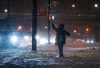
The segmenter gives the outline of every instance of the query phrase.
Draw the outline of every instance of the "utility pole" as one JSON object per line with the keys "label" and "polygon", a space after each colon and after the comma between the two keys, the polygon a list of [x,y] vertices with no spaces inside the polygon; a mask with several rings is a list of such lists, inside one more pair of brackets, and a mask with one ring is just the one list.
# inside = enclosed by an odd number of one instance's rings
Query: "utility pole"
{"label": "utility pole", "polygon": [[50,0],[48,0],[48,42],[50,45]]}
{"label": "utility pole", "polygon": [[36,40],[35,36],[36,38],[37,28],[37,0],[32,0],[33,7],[32,8],[32,51],[37,51],[37,44]]}
{"label": "utility pole", "polygon": [[10,29],[11,25],[10,18],[10,0],[7,0],[7,10],[6,8],[7,12],[7,23],[4,25],[8,28],[6,29]]}

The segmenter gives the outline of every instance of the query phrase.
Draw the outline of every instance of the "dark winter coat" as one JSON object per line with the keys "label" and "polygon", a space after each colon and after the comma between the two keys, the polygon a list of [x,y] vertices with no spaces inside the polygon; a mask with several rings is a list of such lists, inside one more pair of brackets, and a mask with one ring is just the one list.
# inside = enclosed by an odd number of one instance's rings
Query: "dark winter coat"
{"label": "dark winter coat", "polygon": [[52,27],[56,32],[56,43],[59,44],[60,43],[65,44],[66,42],[66,35],[69,36],[70,36],[70,33],[64,30],[65,29],[60,29],[55,27],[53,23],[52,26]]}

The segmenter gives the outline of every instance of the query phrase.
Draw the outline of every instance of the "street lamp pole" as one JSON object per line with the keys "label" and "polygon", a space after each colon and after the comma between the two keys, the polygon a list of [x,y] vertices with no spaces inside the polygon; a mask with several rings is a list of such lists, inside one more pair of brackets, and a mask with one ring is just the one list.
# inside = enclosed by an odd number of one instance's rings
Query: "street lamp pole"
{"label": "street lamp pole", "polygon": [[32,51],[37,51],[37,44],[36,40],[35,36],[36,38],[37,28],[37,0],[32,0],[33,7],[32,10]]}
{"label": "street lamp pole", "polygon": [[48,0],[48,42],[50,45],[50,0]]}

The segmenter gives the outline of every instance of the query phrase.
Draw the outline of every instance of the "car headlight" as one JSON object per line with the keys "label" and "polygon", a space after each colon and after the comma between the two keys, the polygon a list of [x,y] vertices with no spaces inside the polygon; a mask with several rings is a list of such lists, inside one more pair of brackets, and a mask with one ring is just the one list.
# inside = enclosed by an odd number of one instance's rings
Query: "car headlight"
{"label": "car headlight", "polygon": [[37,36],[35,37],[37,41],[41,38],[40,37],[39,35],[35,35]]}
{"label": "car headlight", "polygon": [[40,45],[42,45],[48,43],[48,41],[44,38],[43,37],[40,41]]}
{"label": "car headlight", "polygon": [[89,39],[88,41],[87,39],[86,43],[90,43]]}
{"label": "car headlight", "polygon": [[14,36],[11,36],[11,42],[12,44],[16,44],[18,41],[18,37],[16,35],[12,35]]}
{"label": "car headlight", "polygon": [[24,40],[29,40],[31,38],[28,36],[24,36]]}
{"label": "car headlight", "polygon": [[86,43],[94,43],[94,41],[92,40],[87,40]]}
{"label": "car headlight", "polygon": [[91,39],[91,43],[94,43],[93,39],[92,41]]}

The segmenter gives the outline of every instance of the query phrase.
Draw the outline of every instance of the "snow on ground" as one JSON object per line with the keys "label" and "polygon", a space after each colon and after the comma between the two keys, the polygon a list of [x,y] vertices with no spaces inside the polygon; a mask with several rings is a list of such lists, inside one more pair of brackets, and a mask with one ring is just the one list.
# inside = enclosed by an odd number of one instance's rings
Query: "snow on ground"
{"label": "snow on ground", "polygon": [[48,46],[50,45],[43,47],[38,47],[38,51],[36,52],[31,51],[31,48],[26,48],[10,49],[0,49],[0,68],[100,68],[100,48],[97,46],[93,47],[95,46],[87,46],[83,47],[82,45],[82,47],[74,46],[75,47],[65,46],[64,48],[64,52],[65,58],[62,58],[56,57],[58,54],[58,50],[57,46]]}

